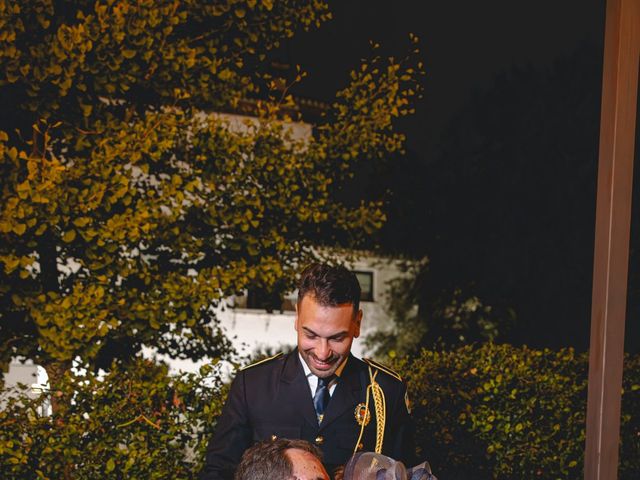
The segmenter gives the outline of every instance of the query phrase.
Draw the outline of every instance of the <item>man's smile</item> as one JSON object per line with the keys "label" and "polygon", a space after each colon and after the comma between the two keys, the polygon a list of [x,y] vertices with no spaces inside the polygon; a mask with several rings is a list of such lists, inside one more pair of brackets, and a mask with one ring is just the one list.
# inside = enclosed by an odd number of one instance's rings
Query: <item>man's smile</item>
{"label": "man's smile", "polygon": [[327,370],[331,368],[335,363],[340,358],[336,356],[332,356],[325,360],[320,360],[318,357],[311,353],[309,353],[308,358],[313,362],[316,369],[321,370]]}

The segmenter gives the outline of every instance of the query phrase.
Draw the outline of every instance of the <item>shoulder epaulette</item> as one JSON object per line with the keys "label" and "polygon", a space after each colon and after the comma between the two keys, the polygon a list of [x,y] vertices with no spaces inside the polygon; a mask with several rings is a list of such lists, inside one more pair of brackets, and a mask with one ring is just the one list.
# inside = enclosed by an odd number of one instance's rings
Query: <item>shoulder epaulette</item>
{"label": "shoulder epaulette", "polygon": [[374,360],[367,358],[363,358],[363,361],[369,365],[377,369],[382,371],[387,374],[395,378],[400,381],[402,381],[402,379],[400,375],[388,367]]}
{"label": "shoulder epaulette", "polygon": [[285,354],[282,353],[284,352],[280,352],[270,357],[268,357],[253,363],[240,368],[241,369],[238,370],[243,371],[256,366],[276,359]]}

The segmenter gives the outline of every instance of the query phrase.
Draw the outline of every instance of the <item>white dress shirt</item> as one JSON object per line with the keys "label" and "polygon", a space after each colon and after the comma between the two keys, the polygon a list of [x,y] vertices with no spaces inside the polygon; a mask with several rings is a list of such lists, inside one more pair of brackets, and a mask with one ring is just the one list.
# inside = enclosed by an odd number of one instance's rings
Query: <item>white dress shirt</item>
{"label": "white dress shirt", "polygon": [[[318,381],[318,377],[312,373],[309,367],[300,354],[298,353],[300,361],[302,365],[309,385],[311,395],[312,399],[315,395],[317,387]],[[345,367],[348,359],[348,356],[338,368],[335,373],[336,377],[329,383],[329,392],[330,396],[332,396],[338,382],[338,378],[341,374]]]}

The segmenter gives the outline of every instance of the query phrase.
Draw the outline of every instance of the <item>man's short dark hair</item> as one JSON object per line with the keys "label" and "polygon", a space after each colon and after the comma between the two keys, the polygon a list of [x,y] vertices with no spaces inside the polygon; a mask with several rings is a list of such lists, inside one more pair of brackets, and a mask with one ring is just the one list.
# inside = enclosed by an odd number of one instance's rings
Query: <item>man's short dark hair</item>
{"label": "man's short dark hair", "polygon": [[245,451],[235,473],[234,480],[288,480],[293,478],[293,465],[290,459],[286,454],[286,450],[291,449],[305,450],[321,460],[321,452],[317,447],[304,440],[277,439],[260,442]]}
{"label": "man's short dark hair", "polygon": [[306,295],[312,295],[320,305],[334,307],[340,305],[349,304],[353,305],[354,317],[359,309],[361,290],[358,280],[355,274],[343,266],[336,266],[320,263],[313,263],[305,268],[302,272],[298,285],[298,295],[297,300],[298,306]]}

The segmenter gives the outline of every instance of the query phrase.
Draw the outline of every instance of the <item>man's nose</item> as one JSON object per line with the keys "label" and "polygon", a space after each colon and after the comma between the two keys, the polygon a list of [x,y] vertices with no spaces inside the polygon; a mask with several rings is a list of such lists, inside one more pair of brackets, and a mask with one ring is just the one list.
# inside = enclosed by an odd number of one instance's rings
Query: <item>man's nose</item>
{"label": "man's nose", "polygon": [[316,354],[319,359],[324,361],[330,357],[331,353],[329,346],[329,343],[327,339],[321,339],[318,346],[316,350]]}

